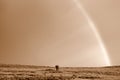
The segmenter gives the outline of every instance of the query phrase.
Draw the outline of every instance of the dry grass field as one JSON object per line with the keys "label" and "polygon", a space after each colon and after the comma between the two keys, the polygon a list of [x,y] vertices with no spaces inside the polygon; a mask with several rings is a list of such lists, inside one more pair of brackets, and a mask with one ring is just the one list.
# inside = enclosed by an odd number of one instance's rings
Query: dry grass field
{"label": "dry grass field", "polygon": [[0,80],[120,80],[120,66],[103,67],[60,67],[59,71],[56,71],[54,67],[44,66],[40,66],[24,65],[12,65],[4,64],[0,64]]}

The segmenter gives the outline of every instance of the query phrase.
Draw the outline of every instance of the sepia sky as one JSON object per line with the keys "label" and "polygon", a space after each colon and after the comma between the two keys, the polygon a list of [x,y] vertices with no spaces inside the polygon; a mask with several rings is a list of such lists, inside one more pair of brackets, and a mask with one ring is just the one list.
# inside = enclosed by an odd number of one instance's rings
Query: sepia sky
{"label": "sepia sky", "polygon": [[120,52],[120,35],[119,37],[120,31],[120,7],[119,9],[120,5],[119,7],[120,3],[120,0],[90,0],[92,1],[88,0],[80,0],[82,4],[83,2],[84,6],[84,7],[89,14],[92,18],[92,19],[96,25],[96,26],[98,29],[105,45],[110,59],[112,65],[120,65],[120,58],[119,60]]}
{"label": "sepia sky", "polygon": [[61,66],[99,66],[118,65],[120,64],[119,59],[120,54],[119,45],[120,38],[119,35],[119,29],[120,22],[119,24],[120,19],[119,0],[28,0],[0,0],[0,63],[19,64],[45,65],[49,66],[53,66],[57,64]]}

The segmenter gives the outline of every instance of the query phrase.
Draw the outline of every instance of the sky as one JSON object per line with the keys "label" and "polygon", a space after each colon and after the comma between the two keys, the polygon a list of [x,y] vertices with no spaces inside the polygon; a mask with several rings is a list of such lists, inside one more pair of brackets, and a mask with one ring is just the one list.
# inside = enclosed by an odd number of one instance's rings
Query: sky
{"label": "sky", "polygon": [[119,23],[120,19],[120,7],[119,9],[120,0],[90,0],[92,1],[86,0],[80,0],[82,4],[83,2],[84,6],[84,7],[89,14],[92,18],[94,22],[96,25],[97,29],[98,29],[101,36],[106,47],[106,49],[108,53],[112,65],[120,65],[120,58],[119,60],[120,52],[120,35],[119,37],[120,31],[120,26],[119,28],[120,22]]}
{"label": "sky", "polygon": [[[91,0],[93,1],[85,0],[50,0],[31,0],[27,1],[23,0],[0,0],[0,55],[0,63],[13,64],[21,64],[40,65],[53,66],[57,64],[61,66],[75,66],[79,67],[84,66],[99,66],[118,65],[120,64],[119,59],[119,40],[120,38],[118,34],[119,34],[119,18],[120,20],[118,4],[119,5],[118,0],[116,0],[116,2],[112,0],[105,0],[107,1],[101,0]],[[95,25],[90,25],[93,24]]]}

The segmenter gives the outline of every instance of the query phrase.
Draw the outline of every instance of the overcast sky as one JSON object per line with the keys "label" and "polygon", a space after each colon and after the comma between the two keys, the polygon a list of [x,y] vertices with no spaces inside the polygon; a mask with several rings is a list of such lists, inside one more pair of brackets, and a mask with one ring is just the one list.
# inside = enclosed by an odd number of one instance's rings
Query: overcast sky
{"label": "overcast sky", "polygon": [[[49,66],[53,66],[57,64],[63,66],[103,66],[108,65],[105,58],[104,54],[102,50],[99,42],[94,32],[91,28],[91,26],[84,15],[82,11],[77,7],[75,2],[72,0],[25,0],[0,0],[0,55],[0,63],[19,64],[45,65]],[[110,60],[112,64],[120,64],[119,59],[119,44],[120,39],[119,34],[119,29],[120,22],[119,24],[120,19],[119,10],[118,6],[120,1],[116,0],[91,0],[93,1],[85,0],[80,0],[80,2],[95,24],[101,36],[101,38],[104,42],[105,47],[108,53]]]}

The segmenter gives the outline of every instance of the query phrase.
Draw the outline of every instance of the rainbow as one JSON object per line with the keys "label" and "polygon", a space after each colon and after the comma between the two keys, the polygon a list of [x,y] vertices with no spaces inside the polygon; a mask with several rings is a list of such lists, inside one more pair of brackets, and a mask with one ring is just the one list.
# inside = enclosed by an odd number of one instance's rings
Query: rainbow
{"label": "rainbow", "polygon": [[83,4],[79,4],[81,3],[77,0],[73,0],[73,1],[83,14],[83,15],[86,19],[91,28],[95,34],[95,36],[97,39],[103,53],[103,56],[105,60],[105,64],[106,66],[110,66],[111,64],[108,54],[108,53],[103,42],[99,33],[94,22],[93,21],[86,11],[82,5]]}

